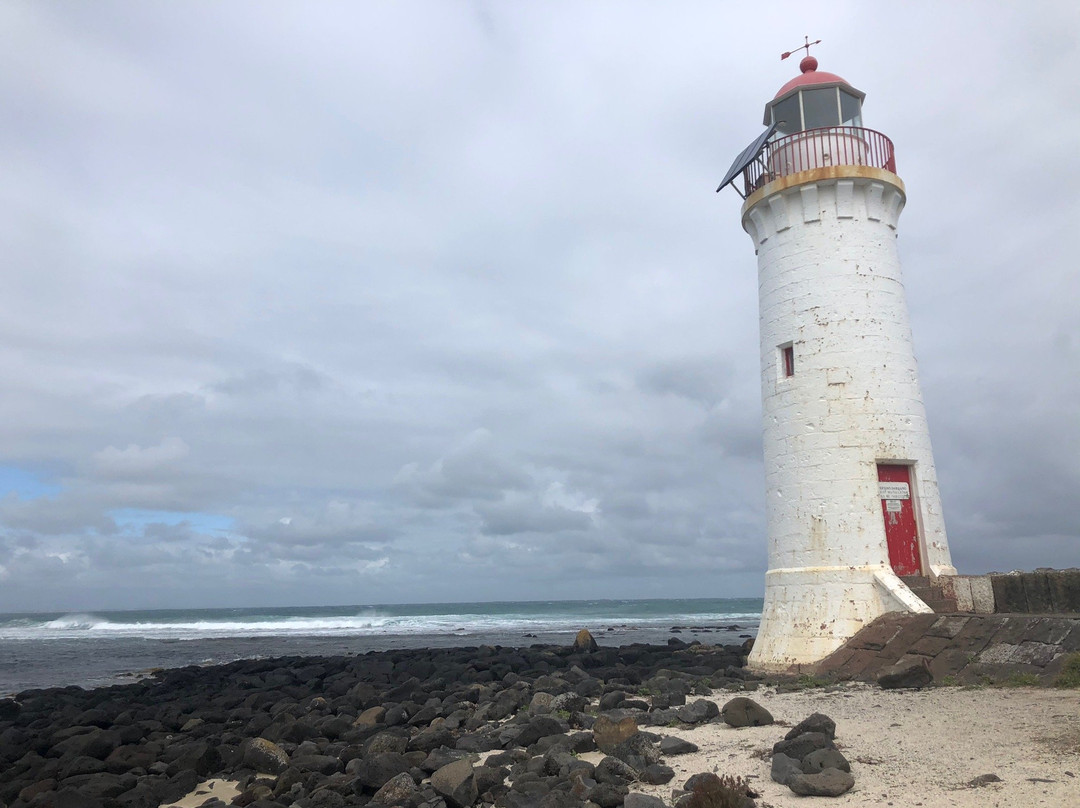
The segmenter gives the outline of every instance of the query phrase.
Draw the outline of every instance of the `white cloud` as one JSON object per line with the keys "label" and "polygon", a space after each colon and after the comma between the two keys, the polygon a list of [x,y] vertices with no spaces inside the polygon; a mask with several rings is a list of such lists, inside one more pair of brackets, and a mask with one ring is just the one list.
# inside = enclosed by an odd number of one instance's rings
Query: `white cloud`
{"label": "white cloud", "polygon": [[120,478],[141,477],[171,466],[184,459],[190,454],[190,448],[180,437],[166,437],[156,446],[141,447],[135,444],[129,444],[124,450],[109,446],[94,455],[95,469],[102,477]]}

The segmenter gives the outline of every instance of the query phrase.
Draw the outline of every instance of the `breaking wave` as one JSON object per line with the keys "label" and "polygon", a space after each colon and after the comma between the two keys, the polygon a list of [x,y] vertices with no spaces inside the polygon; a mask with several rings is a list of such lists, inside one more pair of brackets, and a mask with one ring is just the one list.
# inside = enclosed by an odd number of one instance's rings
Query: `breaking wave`
{"label": "breaking wave", "polygon": [[208,609],[29,615],[0,615],[0,640],[36,640],[98,638],[131,638],[181,640],[209,638],[286,637],[493,636],[507,634],[542,637],[556,633],[575,632],[584,626],[596,630],[658,629],[676,626],[739,624],[745,628],[755,628],[758,620],[757,602],[733,600],[724,604],[729,608],[686,608],[689,602],[676,602],[684,608],[672,608],[672,602],[633,601],[415,605],[380,607],[269,609]]}
{"label": "breaking wave", "polygon": [[392,622],[390,618],[374,615],[360,615],[341,617],[268,617],[246,619],[146,620],[126,620],[86,614],[70,614],[46,621],[0,624],[0,639],[72,639],[91,636],[132,637],[167,639],[187,639],[216,637],[293,635],[314,636],[343,636],[378,633]]}

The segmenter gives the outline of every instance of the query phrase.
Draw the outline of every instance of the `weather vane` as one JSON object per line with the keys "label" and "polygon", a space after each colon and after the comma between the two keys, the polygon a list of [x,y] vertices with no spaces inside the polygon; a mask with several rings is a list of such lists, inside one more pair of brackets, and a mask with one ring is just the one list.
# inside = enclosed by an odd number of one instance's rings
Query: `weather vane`
{"label": "weather vane", "polygon": [[781,60],[785,60],[798,50],[805,49],[809,57],[809,48],[814,45],[822,43],[820,39],[812,43],[808,41],[808,36],[804,36],[805,44],[796,48],[792,51],[786,52],[781,55]]}

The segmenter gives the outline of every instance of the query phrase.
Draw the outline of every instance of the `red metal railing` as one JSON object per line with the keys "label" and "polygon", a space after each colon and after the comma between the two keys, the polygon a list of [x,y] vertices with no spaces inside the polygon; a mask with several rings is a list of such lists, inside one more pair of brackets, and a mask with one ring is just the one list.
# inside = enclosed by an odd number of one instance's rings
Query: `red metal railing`
{"label": "red metal railing", "polygon": [[760,155],[743,170],[745,197],[772,180],[803,171],[832,166],[870,166],[896,172],[894,149],[891,140],[880,132],[859,127],[840,126],[806,130],[770,141]]}

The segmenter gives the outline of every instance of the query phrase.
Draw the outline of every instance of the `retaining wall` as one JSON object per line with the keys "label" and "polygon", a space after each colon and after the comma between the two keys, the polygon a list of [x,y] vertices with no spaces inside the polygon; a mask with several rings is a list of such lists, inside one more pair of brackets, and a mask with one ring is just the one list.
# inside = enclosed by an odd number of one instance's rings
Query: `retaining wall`
{"label": "retaining wall", "polygon": [[1080,614],[1080,569],[1058,570],[1044,569],[1031,572],[992,573],[980,576],[942,576],[936,580],[946,598],[955,600],[958,612],[981,614]]}
{"label": "retaining wall", "polygon": [[992,615],[960,614],[914,614],[895,612],[878,618],[826,659],[801,670],[840,679],[874,680],[881,670],[902,661],[925,661],[938,684],[950,676],[958,683],[1005,683],[1018,676],[1036,676],[1044,684],[1052,683],[1069,655],[1080,652],[1080,616]]}

